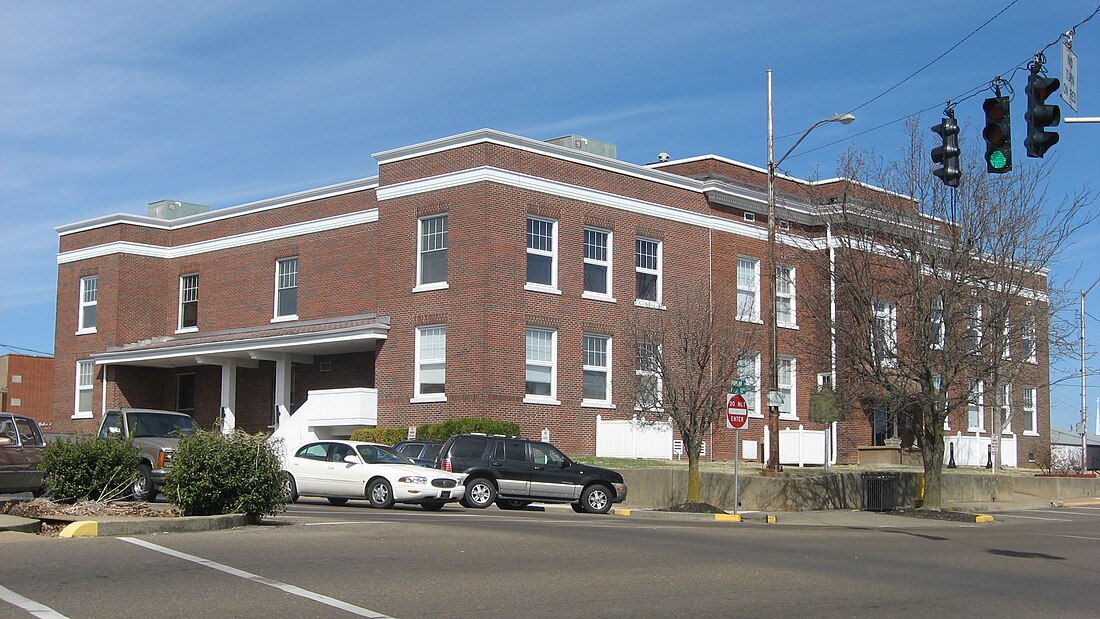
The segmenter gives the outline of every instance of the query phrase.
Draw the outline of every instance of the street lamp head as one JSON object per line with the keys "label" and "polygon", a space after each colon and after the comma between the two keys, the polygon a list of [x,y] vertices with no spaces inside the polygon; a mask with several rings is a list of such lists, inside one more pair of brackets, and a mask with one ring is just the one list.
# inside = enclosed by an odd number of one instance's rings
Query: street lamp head
{"label": "street lamp head", "polygon": [[847,114],[838,115],[831,117],[825,122],[838,122],[845,125],[851,124],[855,120],[855,116],[849,113],[845,113]]}

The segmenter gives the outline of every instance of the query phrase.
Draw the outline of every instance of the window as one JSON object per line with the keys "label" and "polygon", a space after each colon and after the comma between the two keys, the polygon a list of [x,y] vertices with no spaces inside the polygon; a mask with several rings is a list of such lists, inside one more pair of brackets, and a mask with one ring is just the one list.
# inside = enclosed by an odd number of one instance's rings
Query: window
{"label": "window", "polygon": [[872,300],[873,315],[872,334],[872,352],[874,359],[884,367],[895,367],[897,363],[897,338],[896,303],[878,300]]}
{"label": "window", "polygon": [[737,378],[745,382],[745,391],[744,395],[749,415],[755,417],[763,417],[759,404],[760,380],[760,353],[748,353],[739,357],[737,368]]}
{"label": "window", "polygon": [[556,330],[529,327],[526,331],[526,392],[525,402],[548,403],[559,404],[556,400]]}
{"label": "window", "polygon": [[635,407],[640,410],[661,410],[662,404],[662,383],[660,371],[660,345],[650,340],[638,340],[636,344],[636,386]]}
{"label": "window", "polygon": [[611,338],[607,336],[585,334],[583,338],[583,398],[582,405],[610,405],[611,395]]}
{"label": "window", "polygon": [[198,292],[198,282],[199,278],[198,274],[188,274],[180,277],[180,300],[178,330],[197,330]]}
{"label": "window", "polygon": [[786,357],[780,357],[778,360],[778,390],[783,400],[782,404],[779,407],[780,416],[795,419],[797,418],[797,410],[795,401],[796,375],[796,362],[794,358]]}
{"label": "window", "polygon": [[74,417],[79,418],[90,418],[93,414],[93,391],[95,371],[94,365],[94,361],[89,360],[87,361],[78,361],[76,369],[76,381]]}
{"label": "window", "polygon": [[779,265],[776,268],[776,301],[777,323],[784,326],[795,326],[796,322],[795,305],[795,268],[791,266]]}
{"label": "window", "polygon": [[1001,430],[1003,434],[1012,434],[1011,423],[1011,418],[1012,388],[1010,384],[1006,384],[1002,386],[1002,396],[1000,409],[1001,419]]}
{"label": "window", "polygon": [[968,432],[983,432],[985,428],[983,411],[984,407],[984,381],[976,380],[969,381],[968,402]]}
{"label": "window", "polygon": [[275,319],[297,319],[298,277],[298,257],[277,260],[276,271]]}
{"label": "window", "polygon": [[980,303],[973,303],[968,306],[967,313],[967,325],[965,334],[967,350],[971,352],[975,352],[980,353],[981,340],[982,336],[982,307]]}
{"label": "window", "polygon": [[442,325],[421,326],[416,329],[415,353],[415,381],[413,402],[428,401],[445,401],[446,345],[446,327]]}
{"label": "window", "polygon": [[193,373],[179,374],[176,377],[176,411],[188,414],[193,415],[195,406],[196,384],[196,375]]}
{"label": "window", "polygon": [[639,238],[636,241],[636,304],[651,307],[660,307],[662,300],[662,242]]}
{"label": "window", "polygon": [[611,242],[612,234],[608,231],[585,227],[584,232],[584,296],[588,298],[598,298],[610,300],[612,291],[611,278]]}
{"label": "window", "polygon": [[930,346],[934,349],[943,349],[945,338],[944,303],[942,295],[936,295],[932,300],[930,315],[931,327],[931,337]]}
{"label": "window", "polygon": [[96,332],[98,280],[98,276],[81,277],[80,284],[80,299],[79,322],[77,334],[90,333]]}
{"label": "window", "polygon": [[524,288],[557,293],[557,271],[557,221],[533,217],[527,217],[527,284]]}
{"label": "window", "polygon": [[759,321],[759,261],[753,258],[745,257],[738,257],[737,286],[737,319],[747,321]]}
{"label": "window", "polygon": [[1011,359],[1011,331],[1008,323],[1006,320],[1002,333],[1002,359]]}
{"label": "window", "polygon": [[1023,423],[1025,435],[1038,435],[1037,424],[1036,389],[1033,387],[1023,387]]}
{"label": "window", "polygon": [[434,289],[445,287],[447,282],[447,270],[448,216],[444,214],[419,219],[417,279],[417,289]]}
{"label": "window", "polygon": [[1021,328],[1022,350],[1025,361],[1032,363],[1037,363],[1036,335],[1035,322],[1033,316],[1025,318]]}
{"label": "window", "polygon": [[945,395],[941,393],[942,389],[942,376],[939,374],[932,374],[932,384],[936,397],[943,398],[944,416],[943,431],[950,431],[949,417],[948,404]]}

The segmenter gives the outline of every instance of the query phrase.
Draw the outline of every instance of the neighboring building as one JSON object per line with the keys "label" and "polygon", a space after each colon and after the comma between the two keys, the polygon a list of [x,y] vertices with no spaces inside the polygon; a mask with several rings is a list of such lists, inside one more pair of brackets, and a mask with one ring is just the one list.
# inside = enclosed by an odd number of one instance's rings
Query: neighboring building
{"label": "neighboring building", "polygon": [[49,431],[53,415],[53,389],[55,369],[53,358],[48,356],[13,354],[0,355],[0,411],[15,413],[33,417],[45,431]]}
{"label": "neighboring building", "polygon": [[[378,153],[379,176],[207,212],[202,206],[167,201],[150,205],[150,216],[110,215],[59,227],[55,418],[70,430],[91,432],[101,411],[122,405],[192,412],[202,425],[268,430],[307,403],[324,409],[315,424],[333,436],[363,425],[402,427],[469,415],[518,421],[526,437],[545,431],[571,454],[594,454],[596,419],[628,419],[639,410],[637,384],[648,384],[643,349],[633,339],[631,325],[640,318],[675,311],[688,291],[708,290],[716,302],[739,310],[733,329],[761,330],[774,306],[763,289],[767,242],[765,171],[714,155],[640,166],[614,159],[614,146],[572,135],[550,144],[486,129]],[[822,429],[809,421],[809,397],[830,368],[828,331],[807,316],[802,296],[829,287],[806,255],[825,240],[826,228],[805,196],[842,192],[844,181],[809,182],[779,178],[781,273],[779,347],[783,427]],[[840,461],[855,461],[857,448],[884,440],[870,414],[851,414],[838,425]],[[1025,407],[1032,416],[1017,450],[1025,454],[1049,435],[1047,380],[1036,380]],[[757,389],[770,370],[764,346],[744,360],[743,374]],[[759,392],[749,394],[751,422],[742,439],[760,440],[765,412]],[[733,458],[733,433],[720,426],[709,441],[708,452],[719,458]],[[1049,373],[1045,349],[1038,352],[1036,372]],[[966,410],[949,425],[965,429]]]}
{"label": "neighboring building", "polygon": [[[1081,456],[1082,444],[1081,434],[1070,431],[1051,428],[1050,460],[1054,470],[1060,472],[1080,467],[1082,460]],[[1089,434],[1086,438],[1087,454],[1087,470],[1100,470],[1100,436]]]}

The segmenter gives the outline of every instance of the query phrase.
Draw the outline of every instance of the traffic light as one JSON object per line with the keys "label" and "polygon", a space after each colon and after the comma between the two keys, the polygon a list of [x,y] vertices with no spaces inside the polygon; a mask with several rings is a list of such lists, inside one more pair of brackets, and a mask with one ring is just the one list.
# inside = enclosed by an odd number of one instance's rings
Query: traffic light
{"label": "traffic light", "polygon": [[1000,96],[986,99],[983,104],[986,122],[982,135],[986,142],[985,160],[987,165],[987,172],[1000,174],[1010,171],[1012,167],[1011,136],[1009,105],[1009,98]]}
{"label": "traffic light", "polygon": [[933,175],[941,179],[944,184],[951,187],[958,187],[961,174],[959,158],[960,152],[958,140],[959,126],[953,114],[943,118],[940,124],[932,127],[933,131],[942,137],[942,145],[932,149],[931,153],[932,161],[942,166],[933,170]]}
{"label": "traffic light", "polygon": [[1059,133],[1044,131],[1049,127],[1058,125],[1060,121],[1060,106],[1047,104],[1045,100],[1060,88],[1060,81],[1056,78],[1043,77],[1038,74],[1037,69],[1033,68],[1028,80],[1026,91],[1028,102],[1028,107],[1025,116],[1027,123],[1027,135],[1024,141],[1028,157],[1042,158],[1047,150],[1059,141]]}

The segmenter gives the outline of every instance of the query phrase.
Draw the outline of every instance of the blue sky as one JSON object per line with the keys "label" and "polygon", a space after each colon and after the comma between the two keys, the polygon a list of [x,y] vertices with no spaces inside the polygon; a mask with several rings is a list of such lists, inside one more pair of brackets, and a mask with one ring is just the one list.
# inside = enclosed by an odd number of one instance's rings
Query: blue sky
{"label": "blue sky", "polygon": [[[224,207],[377,173],[371,153],[486,127],[540,139],[575,133],[617,144],[620,160],[647,164],[663,151],[677,158],[713,153],[762,167],[766,162],[766,69],[773,68],[775,135],[797,135],[820,118],[857,109],[855,125],[822,125],[784,162],[783,171],[801,177],[834,175],[839,153],[853,145],[888,157],[899,156],[906,142],[903,118],[918,113],[922,128],[938,123],[945,100],[973,92],[999,74],[1005,76],[1097,8],[1095,1],[906,2],[684,2],[673,0],[606,2],[280,2],[23,2],[0,0],[0,252],[0,352],[53,351],[57,226],[108,213],[144,213],[148,202],[167,198]],[[1049,199],[1056,201],[1085,185],[1098,187],[1095,155],[1100,125],[1061,125],[1061,140],[1046,156],[1055,163]],[[1073,46],[1080,60],[1079,113],[1062,104],[1062,116],[1100,116],[1100,16],[1078,28]],[[1052,279],[1079,291],[1100,277],[1100,223],[1081,230]],[[1054,365],[1053,425],[1064,429],[1080,418],[1079,358]],[[1025,71],[1012,78],[1015,166],[1029,165],[1022,144]],[[966,139],[979,140],[981,93],[956,108]],[[1099,372],[1089,380],[1090,431],[1095,430]],[[1060,44],[1047,53],[1050,74],[1060,75]],[[892,88],[964,39],[950,54],[899,86]],[[1100,339],[1100,321],[1088,318],[1087,331]],[[776,142],[777,154],[791,146],[790,137]],[[1100,303],[1100,286],[1090,295],[1090,307]]]}

